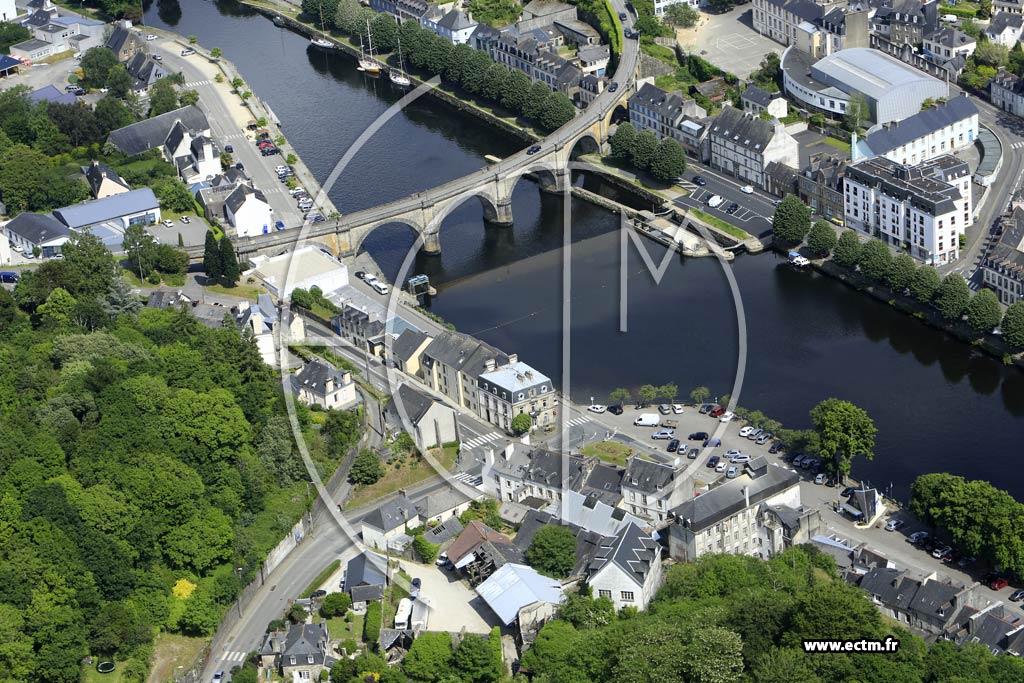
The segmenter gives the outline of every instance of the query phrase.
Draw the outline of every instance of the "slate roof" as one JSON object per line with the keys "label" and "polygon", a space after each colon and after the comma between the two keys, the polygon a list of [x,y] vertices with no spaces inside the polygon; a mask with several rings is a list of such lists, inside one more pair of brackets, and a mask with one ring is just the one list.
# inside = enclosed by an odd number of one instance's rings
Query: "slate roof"
{"label": "slate roof", "polygon": [[391,351],[393,356],[401,360],[405,363],[409,362],[414,354],[428,337],[426,333],[410,328],[406,328],[393,343]]}
{"label": "slate roof", "polygon": [[144,187],[126,192],[54,210],[52,215],[70,228],[80,228],[120,218],[127,215],[158,209],[159,203],[151,188]]}
{"label": "slate roof", "polygon": [[52,21],[53,13],[52,11],[41,9],[39,9],[34,12],[25,20],[21,23],[27,27],[41,27],[47,25]]}
{"label": "slate roof", "polygon": [[1006,29],[1014,29],[1020,31],[1024,25],[1024,15],[1006,12],[997,12],[991,19],[989,25],[986,29],[986,33],[991,36],[998,36],[1003,33]]}
{"label": "slate roof", "polygon": [[346,372],[335,368],[330,364],[319,358],[314,358],[295,374],[295,386],[308,388],[318,394],[324,394],[324,389],[328,380],[332,378],[336,386],[343,385]]}
{"label": "slate roof", "polygon": [[643,586],[648,574],[660,559],[660,552],[658,543],[638,525],[631,523],[623,527],[610,543],[603,544],[590,564],[591,578],[610,563],[616,565],[632,580],[639,586]]}
{"label": "slate roof", "polygon": [[927,580],[919,587],[910,604],[910,610],[928,618],[945,621],[951,619],[954,615],[955,601],[962,588],[934,580]]}
{"label": "slate roof", "polygon": [[234,214],[238,211],[251,195],[257,200],[267,204],[267,200],[261,191],[252,188],[247,185],[242,184],[237,186],[228,196],[225,200],[225,207],[230,209]]}
{"label": "slate roof", "polygon": [[171,130],[177,122],[181,122],[186,129],[201,132],[208,131],[210,127],[205,113],[196,105],[190,105],[159,115],[110,132],[109,141],[121,151],[130,156],[139,154],[152,148],[164,146]]}
{"label": "slate roof", "polygon": [[1003,232],[998,241],[989,252],[988,260],[995,264],[1015,271],[1017,278],[1024,272],[1024,208],[1018,206],[1013,209],[1010,217],[1002,221],[1004,227]]}
{"label": "slate roof", "polygon": [[577,55],[580,60],[586,62],[596,62],[610,58],[610,49],[608,45],[588,45],[579,47]]}
{"label": "slate roof", "polygon": [[448,513],[453,510],[458,506],[467,502],[471,499],[456,488],[450,486],[438,492],[425,497],[417,505],[417,509],[421,517],[425,519],[430,519]]}
{"label": "slate roof", "polygon": [[625,474],[622,480],[622,487],[638,490],[647,493],[656,493],[664,490],[671,484],[674,474],[674,470],[672,466],[633,457],[627,464]]}
{"label": "slate roof", "polygon": [[127,43],[133,40],[138,41],[137,37],[133,35],[132,30],[119,25],[114,28],[105,44],[105,46],[119,56]]}
{"label": "slate roof", "polygon": [[368,524],[385,533],[392,531],[401,527],[419,515],[412,501],[401,491],[399,495],[385,502],[366,515],[362,520],[363,524]]}
{"label": "slate roof", "polygon": [[750,101],[762,107],[766,107],[774,100],[781,97],[781,93],[770,93],[752,84],[747,86],[741,95],[741,99]]}
{"label": "slate roof", "polygon": [[456,537],[465,529],[458,517],[453,516],[436,526],[428,529],[424,533],[424,537],[432,543],[440,545]]}
{"label": "slate roof", "polygon": [[437,26],[448,30],[454,32],[470,28],[478,24],[471,19],[468,15],[460,10],[454,9],[445,14],[437,23]]}
{"label": "slate roof", "polygon": [[[60,104],[76,104],[78,100],[75,95],[60,90],[53,85],[49,85],[27,94],[29,101],[36,102],[45,101]],[[0,66],[0,70],[2,70],[3,66]]]}
{"label": "slate roof", "polygon": [[908,610],[921,583],[907,576],[905,570],[887,567],[878,567],[870,570],[860,578],[858,585],[863,590],[877,599],[885,605],[904,611]]}
{"label": "slate roof", "polygon": [[104,164],[94,160],[89,166],[83,167],[83,172],[94,196],[99,190],[104,180],[109,180],[120,186],[130,190],[130,186],[112,169]]}
{"label": "slate roof", "polygon": [[655,86],[651,83],[645,83],[629,100],[629,106],[641,106],[656,113],[659,118],[674,124],[688,111],[696,108],[692,98],[685,98],[678,92],[667,92]]}
{"label": "slate roof", "polygon": [[67,237],[71,234],[68,228],[49,214],[21,213],[5,225],[5,229],[8,233],[13,232],[19,235],[32,244],[38,245],[62,237]]}
{"label": "slate roof", "polygon": [[776,466],[769,466],[762,476],[752,479],[745,475],[734,479],[698,497],[686,502],[672,510],[672,516],[687,526],[694,534],[732,516],[747,507],[743,488],[748,488],[750,505],[755,506],[767,499],[798,484],[800,479],[798,474]]}
{"label": "slate roof", "polygon": [[924,110],[905,119],[877,125],[872,127],[863,138],[863,142],[873,155],[883,155],[888,152],[957,122],[978,114],[978,108],[963,94],[946,102]]}
{"label": "slate roof", "polygon": [[386,583],[386,560],[373,553],[365,551],[358,554],[347,563],[345,577],[345,591],[350,592],[357,587],[376,586],[383,587]]}
{"label": "slate roof", "polygon": [[926,36],[926,40],[936,43],[944,47],[955,48],[964,47],[976,43],[975,39],[952,26],[944,26]]}
{"label": "slate roof", "polygon": [[759,154],[769,145],[775,134],[775,128],[773,124],[754,115],[734,107],[725,107],[711,126],[710,134],[728,141],[734,144],[754,151]]}
{"label": "slate roof", "polygon": [[556,513],[564,524],[575,526],[599,533],[604,536],[613,536],[626,524],[633,522],[643,525],[643,520],[631,515],[621,508],[613,506],[592,495],[587,495],[569,490],[563,492],[561,501],[557,504]]}
{"label": "slate roof", "polygon": [[497,365],[503,365],[508,363],[508,356],[490,345],[452,331],[444,331],[433,339],[424,352],[424,358],[428,365],[435,360],[460,371],[475,379],[484,371],[486,359],[495,359]]}
{"label": "slate roof", "polygon": [[409,419],[415,426],[423,418],[434,403],[434,399],[430,396],[418,390],[407,382],[400,385],[398,389],[398,395],[394,400],[400,403]]}
{"label": "slate roof", "polygon": [[145,88],[151,85],[167,74],[161,65],[143,52],[137,52],[127,64],[126,69],[137,81],[136,88]]}
{"label": "slate roof", "polygon": [[[835,85],[845,92],[858,91],[871,100],[879,100],[892,91],[919,84],[935,84],[938,80],[889,54],[872,48],[853,47],[835,52],[813,63],[810,68],[812,77],[818,81],[812,88],[819,91],[823,85]],[[786,72],[799,77],[803,74],[794,74],[795,68]],[[792,49],[789,53],[800,52]]]}
{"label": "slate roof", "polygon": [[845,174],[846,178],[864,185],[876,187],[892,197],[909,200],[917,208],[932,215],[944,214],[954,210],[956,200],[961,198],[960,190],[933,177],[926,176],[927,165],[923,164],[913,167],[903,165],[884,157],[875,157],[848,165]]}
{"label": "slate roof", "polygon": [[260,654],[273,654],[275,650],[273,644],[275,640],[279,645],[280,655],[284,660],[285,665],[289,665],[288,658],[294,657],[302,664],[308,662],[308,657],[312,656],[317,663],[323,663],[326,652],[326,644],[328,637],[326,622],[312,623],[288,624],[285,632],[275,631],[266,634],[260,649]]}
{"label": "slate roof", "polygon": [[767,0],[768,4],[779,8],[783,11],[794,15],[800,19],[814,23],[824,15],[824,8],[811,0]]}

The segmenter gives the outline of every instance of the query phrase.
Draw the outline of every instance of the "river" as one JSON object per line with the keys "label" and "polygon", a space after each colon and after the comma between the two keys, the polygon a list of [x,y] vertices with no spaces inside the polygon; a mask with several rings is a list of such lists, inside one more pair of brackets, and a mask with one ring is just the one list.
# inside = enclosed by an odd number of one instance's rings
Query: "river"
{"label": "river", "polygon": [[[784,267],[773,254],[738,257],[732,266],[746,318],[747,365],[740,401],[796,428],[809,427],[808,409],[829,395],[847,399],[868,410],[879,429],[875,461],[854,463],[854,474],[906,500],[915,475],[942,470],[992,482],[1024,501],[1024,478],[1019,473],[1024,433],[1024,374],[829,278]],[[673,260],[657,285],[631,245],[628,260],[628,333],[619,333],[619,238],[616,218],[604,210],[576,200],[572,203],[571,394],[576,401],[604,400],[613,387],[676,382],[684,395],[700,384],[719,394],[730,391],[736,371],[738,336],[735,305],[721,266],[715,259]],[[426,272],[439,291],[430,307],[460,328],[519,356],[561,383],[562,220],[561,201],[524,180],[513,196],[514,227],[500,228],[483,223],[480,207],[472,200],[449,215],[442,228],[442,255],[418,256],[411,272]],[[219,47],[284,123],[285,133],[316,177],[323,179],[355,138],[401,95],[386,81],[361,75],[350,58],[309,47],[306,40],[233,3],[192,2],[180,13],[174,0],[147,7],[146,23],[196,37],[205,47]],[[471,117],[423,98],[388,122],[350,164],[330,194],[342,212],[361,209],[447,181],[483,166],[483,154],[506,155],[520,146]],[[395,225],[377,229],[363,245],[392,278],[414,237],[407,227]],[[656,264],[663,249],[647,244]]]}

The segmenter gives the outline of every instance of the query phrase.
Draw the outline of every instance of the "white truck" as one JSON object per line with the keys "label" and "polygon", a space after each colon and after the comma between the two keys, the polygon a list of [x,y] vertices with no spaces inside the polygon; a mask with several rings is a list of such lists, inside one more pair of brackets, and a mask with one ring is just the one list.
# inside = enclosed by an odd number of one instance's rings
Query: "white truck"
{"label": "white truck", "polygon": [[636,426],[655,427],[659,425],[661,418],[659,414],[655,413],[643,413],[634,420],[634,425]]}

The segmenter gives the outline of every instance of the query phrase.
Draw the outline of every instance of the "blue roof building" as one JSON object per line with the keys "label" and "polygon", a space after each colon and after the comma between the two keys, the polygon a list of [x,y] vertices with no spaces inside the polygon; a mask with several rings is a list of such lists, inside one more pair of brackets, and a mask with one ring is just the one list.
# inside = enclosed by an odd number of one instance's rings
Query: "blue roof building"
{"label": "blue roof building", "polygon": [[54,210],[52,215],[70,229],[81,229],[104,224],[110,224],[123,230],[132,225],[139,224],[146,225],[159,222],[161,217],[159,203],[151,188],[140,188],[135,190]]}
{"label": "blue roof building", "polygon": [[49,85],[28,94],[28,98],[31,102],[36,103],[43,101],[59,104],[74,104],[78,101],[76,96],[68,92],[61,91],[53,85]]}

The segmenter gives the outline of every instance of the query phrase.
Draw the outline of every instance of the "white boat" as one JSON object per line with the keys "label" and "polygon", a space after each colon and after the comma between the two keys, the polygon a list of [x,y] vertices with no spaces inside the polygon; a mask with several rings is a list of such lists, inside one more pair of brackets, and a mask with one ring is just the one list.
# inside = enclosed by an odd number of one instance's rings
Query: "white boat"
{"label": "white boat", "polygon": [[791,251],[788,255],[788,259],[789,263],[797,267],[802,268],[810,265],[810,260],[796,252]]}
{"label": "white boat", "polygon": [[379,74],[382,69],[382,65],[373,57],[372,36],[370,29],[369,19],[367,22],[367,36],[368,48],[364,53],[362,41],[361,41],[361,53],[358,63],[358,70],[374,74]]}
{"label": "white boat", "polygon": [[328,40],[324,38],[319,38],[311,40],[311,44],[318,47],[331,49],[335,45]]}
{"label": "white boat", "polygon": [[400,37],[397,42],[399,65],[398,69],[389,69],[389,78],[391,82],[401,87],[408,87],[411,85],[411,81],[408,76],[404,71],[404,67],[401,49]]}

